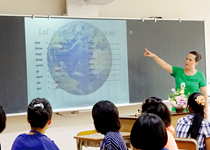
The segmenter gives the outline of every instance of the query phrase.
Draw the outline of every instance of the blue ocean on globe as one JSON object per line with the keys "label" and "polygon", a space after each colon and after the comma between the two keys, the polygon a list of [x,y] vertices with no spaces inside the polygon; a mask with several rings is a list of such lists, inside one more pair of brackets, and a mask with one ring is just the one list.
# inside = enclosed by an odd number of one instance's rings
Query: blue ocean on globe
{"label": "blue ocean on globe", "polygon": [[94,92],[100,88],[106,81],[109,76],[111,70],[112,62],[112,57],[110,45],[108,41],[103,32],[93,25],[89,23],[83,22],[77,21],[79,22],[71,22],[63,26],[56,31],[52,37],[48,47],[48,51],[47,55],[48,59],[48,66],[52,77],[57,85],[55,88],[60,88],[64,90],[69,93],[76,95],[86,95]]}

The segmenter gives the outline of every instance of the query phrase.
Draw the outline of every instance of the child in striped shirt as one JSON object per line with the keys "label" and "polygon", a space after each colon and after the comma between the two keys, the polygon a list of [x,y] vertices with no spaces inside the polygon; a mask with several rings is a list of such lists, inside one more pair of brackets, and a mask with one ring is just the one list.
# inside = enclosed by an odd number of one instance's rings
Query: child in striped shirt
{"label": "child in striped shirt", "polygon": [[[193,138],[197,140],[199,146],[199,150],[210,150],[210,122],[204,119],[205,112],[204,114],[204,112],[205,98],[201,93],[193,93],[189,96],[188,100],[188,104],[187,107],[190,114],[184,117],[179,119],[177,123],[176,130],[176,135],[177,137],[186,138]],[[205,106],[205,107],[209,107],[207,106]]]}
{"label": "child in striped shirt", "polygon": [[106,100],[107,101],[100,101],[94,105],[92,112],[92,116],[94,121],[94,123],[96,130],[102,134],[106,135],[105,136],[101,146],[101,150],[127,150],[127,148],[125,142],[123,138],[119,132],[120,127],[121,127],[119,119],[119,114],[117,109],[115,105],[111,102]]}

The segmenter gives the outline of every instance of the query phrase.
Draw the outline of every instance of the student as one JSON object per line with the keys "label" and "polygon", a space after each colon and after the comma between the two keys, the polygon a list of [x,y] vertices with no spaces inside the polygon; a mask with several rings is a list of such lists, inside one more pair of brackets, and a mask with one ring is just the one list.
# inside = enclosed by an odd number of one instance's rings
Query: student
{"label": "student", "polygon": [[[1,105],[0,106],[0,133],[5,129],[6,123],[6,116],[4,111]],[[0,145],[0,150],[1,150],[1,143]]]}
{"label": "student", "polygon": [[187,107],[190,114],[184,117],[179,119],[177,123],[176,130],[176,135],[177,137],[186,138],[193,138],[197,140],[199,146],[199,150],[210,150],[210,122],[206,120],[204,120],[204,115],[205,97],[200,93],[194,93],[190,95],[188,99],[188,103]]}
{"label": "student", "polygon": [[12,146],[12,150],[55,150],[59,150],[59,149],[55,143],[45,135],[44,135],[50,124],[51,124],[52,110],[51,104],[45,99],[39,98],[35,98],[37,99],[33,99],[31,103],[29,104],[27,112],[27,120],[31,127],[31,130],[26,134],[20,134],[15,140]]}
{"label": "student", "polygon": [[171,114],[168,108],[162,101],[162,100],[156,97],[150,97],[143,102],[142,107],[142,113],[147,112],[147,113],[151,113],[155,114],[161,118],[166,128],[168,138],[167,145],[166,143],[165,147],[171,150],[178,150],[178,148],[174,138],[173,135],[175,133],[175,129],[174,128],[171,124]]}
{"label": "student", "polygon": [[163,147],[167,144],[167,134],[164,123],[163,122],[161,119],[161,118],[154,114],[150,113],[144,113],[137,119],[132,128],[130,138],[132,146],[137,149],[144,150],[167,150],[169,149]]}
{"label": "student", "polygon": [[120,124],[118,111],[116,107],[112,102],[105,100],[106,101],[102,100],[104,101],[100,101],[93,106],[92,115],[94,122],[95,127],[98,132],[105,135],[104,139],[101,146],[101,150],[127,150],[127,148],[125,142],[123,138],[119,132],[119,130],[121,126]]}
{"label": "student", "polygon": [[0,133],[5,129],[6,123],[6,116],[4,111],[2,107],[2,105],[0,105]]}

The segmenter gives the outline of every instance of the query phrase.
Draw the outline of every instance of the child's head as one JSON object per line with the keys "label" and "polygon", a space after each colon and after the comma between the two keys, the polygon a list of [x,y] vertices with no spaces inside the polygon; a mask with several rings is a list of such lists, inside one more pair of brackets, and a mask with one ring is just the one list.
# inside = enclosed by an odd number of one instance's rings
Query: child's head
{"label": "child's head", "polygon": [[166,145],[168,138],[167,139],[167,134],[164,123],[163,122],[157,115],[150,113],[143,113],[136,121],[133,126],[130,137],[131,143],[135,148],[145,150],[160,150]]}
{"label": "child's head", "polygon": [[4,111],[1,105],[0,106],[0,122],[1,120],[0,125],[0,133],[5,129],[6,123],[6,116]]}
{"label": "child's head", "polygon": [[103,134],[105,134],[110,131],[119,131],[120,127],[121,127],[119,119],[119,115],[118,111],[116,107],[112,102],[105,100],[104,100],[96,103],[93,107],[92,111],[92,115],[94,122],[95,127],[97,131]]}
{"label": "child's head", "polygon": [[200,112],[204,112],[205,97],[200,93],[193,93],[189,96],[188,101],[189,111],[192,112],[196,113]]}
{"label": "child's head", "polygon": [[141,110],[142,113],[147,111],[147,109],[153,105],[153,102],[154,104],[157,100],[158,101],[162,102],[162,99],[155,97],[151,97],[147,98],[147,99],[143,101],[142,108],[142,112]]}
{"label": "child's head", "polygon": [[190,134],[190,137],[196,139],[199,134],[199,132],[202,122],[204,118],[204,113],[205,97],[200,93],[193,93],[189,96],[188,101],[188,108],[191,114],[192,112],[194,115],[192,122],[192,124],[189,129],[188,132],[188,137]]}
{"label": "child's head", "polygon": [[35,98],[37,99],[33,99],[30,104],[29,104],[27,113],[28,115],[28,120],[32,128],[33,127],[44,128],[47,123],[48,123],[52,116],[52,108],[50,102],[43,98]]}
{"label": "child's head", "polygon": [[148,113],[152,113],[157,115],[161,118],[167,128],[171,123],[171,114],[167,106],[163,103],[161,99],[155,97],[151,97],[147,99],[146,99],[142,105],[142,113],[146,112]]}

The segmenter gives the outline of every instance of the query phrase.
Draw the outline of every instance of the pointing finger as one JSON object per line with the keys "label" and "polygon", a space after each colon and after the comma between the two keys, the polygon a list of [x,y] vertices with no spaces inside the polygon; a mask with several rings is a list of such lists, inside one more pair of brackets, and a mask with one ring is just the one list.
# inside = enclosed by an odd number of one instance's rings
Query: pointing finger
{"label": "pointing finger", "polygon": [[147,48],[143,48],[147,51],[145,52],[149,52]]}

